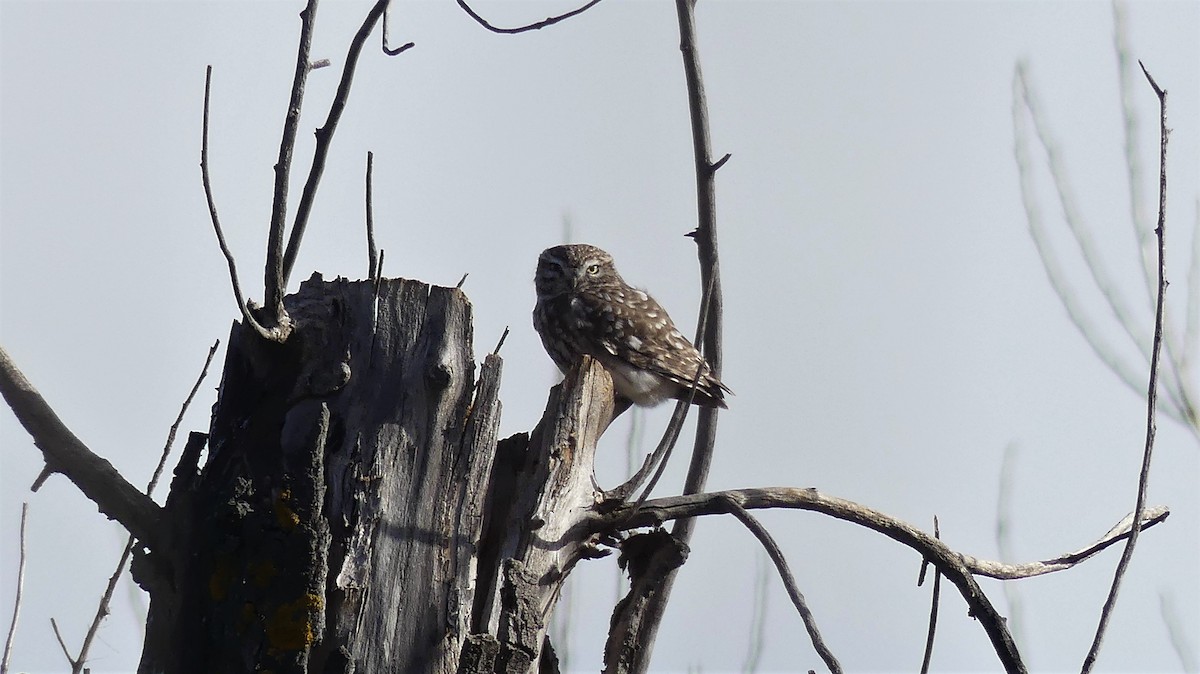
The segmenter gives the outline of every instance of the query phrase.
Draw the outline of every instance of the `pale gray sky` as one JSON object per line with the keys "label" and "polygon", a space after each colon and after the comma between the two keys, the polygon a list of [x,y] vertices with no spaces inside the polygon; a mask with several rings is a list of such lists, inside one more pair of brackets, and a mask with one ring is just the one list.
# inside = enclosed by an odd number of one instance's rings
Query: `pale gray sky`
{"label": "pale gray sky", "polygon": [[[704,0],[697,16],[716,154],[733,153],[718,177],[718,208],[726,309],[725,381],[737,392],[722,420],[710,487],[813,486],[930,528],[934,514],[952,548],[994,559],[997,486],[1003,449],[1017,443],[1012,530],[1017,561],[1049,558],[1091,542],[1132,509],[1145,425],[1144,402],[1095,359],[1052,294],[1027,231],[1013,158],[1012,83],[1016,59],[1027,58],[1083,213],[1137,307],[1144,295],[1130,227],[1110,5],[1102,2],[744,2]],[[217,204],[247,292],[261,299],[261,267],[275,157],[293,68],[300,2],[1,2],[0,16],[0,341],[74,432],[136,483],[145,483],[208,345],[225,336],[237,313],[205,209],[198,168],[204,66],[213,64],[211,159]],[[565,216],[575,237],[612,251],[626,280],[650,290],[683,326],[693,325],[699,292],[693,243],[694,187],[689,130],[673,3],[608,0],[579,18],[537,33],[510,37],[487,34],[449,2],[398,2],[392,40],[418,43],[400,58],[365,52],[294,276],[364,276],[362,172],[367,149],[375,152],[377,237],[387,253],[385,273],[451,286],[466,272],[480,357],[510,325],[502,390],[504,435],[533,427],[555,375],[530,326],[535,256],[561,239]],[[31,500],[26,598],[13,663],[21,671],[61,671],[64,664],[47,622],[54,615],[76,649],[126,535],[59,476],[30,496],[41,456],[7,411],[0,413],[0,616],[11,608],[20,502]],[[764,514],[832,648],[850,671],[916,671],[923,646],[929,587],[915,587],[919,558],[876,534],[805,512]],[[1141,538],[1099,662],[1099,671],[1181,671],[1160,616],[1160,595],[1170,598],[1194,653],[1200,650],[1200,445],[1173,422],[1161,420],[1149,501],[1172,506],[1170,519]],[[745,657],[759,547],[735,520],[703,520],[659,637],[655,670],[737,671]],[[1171,95],[1170,300],[1178,322],[1200,176],[1200,2],[1137,2],[1128,7],[1131,46]],[[1077,670],[1087,649],[1119,553],[1111,551],[1072,571],[1020,582],[1022,653],[1035,671]],[[292,193],[294,203],[348,43],[369,3],[328,1],[320,9],[313,55],[335,64],[311,76]],[[574,573],[569,665],[595,672],[616,587],[612,559],[584,564]],[[945,590],[934,668],[939,671],[996,670],[996,658],[957,594]],[[799,619],[772,575],[763,671],[820,669]],[[92,654],[92,671],[127,671],[137,666],[143,594],[123,588]],[[482,1],[478,8],[500,25],[536,20],[571,3]],[[1156,99],[1141,85],[1135,92],[1148,180],[1156,174]],[[609,486],[622,477],[625,424],[600,447],[599,480]],[[183,430],[205,429],[220,365],[203,388]],[[682,455],[659,490],[679,490]],[[984,581],[995,604],[1008,613],[1000,582]],[[652,444],[669,412],[648,415]],[[1043,209],[1061,235],[1057,208],[1047,199]]]}

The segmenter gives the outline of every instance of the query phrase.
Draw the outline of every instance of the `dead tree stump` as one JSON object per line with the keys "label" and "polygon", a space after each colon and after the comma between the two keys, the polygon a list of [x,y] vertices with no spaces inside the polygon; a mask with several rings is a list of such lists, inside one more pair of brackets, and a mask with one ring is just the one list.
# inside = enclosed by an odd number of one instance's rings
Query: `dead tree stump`
{"label": "dead tree stump", "polygon": [[135,576],[152,595],[141,672],[523,672],[556,669],[551,649],[544,648],[546,626],[565,576],[594,543],[583,523],[599,497],[592,478],[592,451],[613,410],[611,380],[592,362],[551,393],[545,417],[529,439],[522,433],[497,445],[501,359],[489,354],[476,379],[470,305],[462,291],[405,280],[326,282],[316,275],[285,303],[296,329],[284,345],[271,342],[235,323],[202,465],[203,434],[195,434],[179,461],[165,510],[169,546],[137,560]]}

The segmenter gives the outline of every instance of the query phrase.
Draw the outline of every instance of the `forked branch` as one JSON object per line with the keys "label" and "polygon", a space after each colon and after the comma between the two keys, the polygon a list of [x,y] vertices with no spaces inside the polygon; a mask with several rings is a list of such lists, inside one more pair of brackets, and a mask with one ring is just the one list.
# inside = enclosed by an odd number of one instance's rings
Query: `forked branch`
{"label": "forked branch", "polygon": [[[974,575],[1006,579],[1031,577],[1070,568],[1129,536],[1134,529],[1132,516],[1125,518],[1101,538],[1083,549],[1045,561],[1022,564],[1011,564],[979,559],[953,551],[945,543],[909,524],[881,512],[844,499],[822,494],[814,489],[777,487],[724,491],[647,500],[631,517],[633,505],[628,504],[591,520],[590,532],[607,532],[659,525],[664,522],[681,518],[718,514],[733,514],[738,507],[748,510],[771,508],[798,509],[818,512],[877,531],[915,550],[937,567],[938,571],[954,583],[989,636],[1006,671],[1026,671],[1005,622],[976,583]],[[1170,513],[1164,506],[1144,509],[1138,530],[1147,528],[1164,520]]]}

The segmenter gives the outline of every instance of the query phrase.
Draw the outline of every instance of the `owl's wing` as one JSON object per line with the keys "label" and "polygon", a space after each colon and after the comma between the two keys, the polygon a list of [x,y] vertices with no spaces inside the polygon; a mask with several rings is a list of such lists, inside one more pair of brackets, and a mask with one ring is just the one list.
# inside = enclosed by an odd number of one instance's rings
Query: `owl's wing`
{"label": "owl's wing", "polygon": [[622,297],[605,298],[586,298],[599,351],[639,369],[655,373],[684,387],[690,387],[699,369],[698,398],[710,398],[718,404],[729,389],[712,375],[709,367],[693,344],[676,328],[667,312],[651,297],[642,291],[633,290],[624,292]]}

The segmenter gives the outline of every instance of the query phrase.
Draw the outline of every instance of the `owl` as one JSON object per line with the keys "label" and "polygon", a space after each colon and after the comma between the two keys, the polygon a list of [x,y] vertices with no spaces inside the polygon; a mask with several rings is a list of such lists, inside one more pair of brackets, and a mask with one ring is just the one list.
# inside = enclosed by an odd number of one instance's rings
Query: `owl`
{"label": "owl", "polygon": [[715,377],[695,346],[677,330],[667,312],[647,293],[626,284],[615,268],[613,258],[599,247],[583,244],[568,244],[545,249],[540,255],[535,278],[537,301],[533,314],[533,323],[548,354],[564,374],[585,354],[594,357],[609,371],[618,394],[638,405],[654,406],[669,398],[686,399],[692,382],[700,371],[693,403],[703,406],[726,408],[724,394],[731,391]]}

